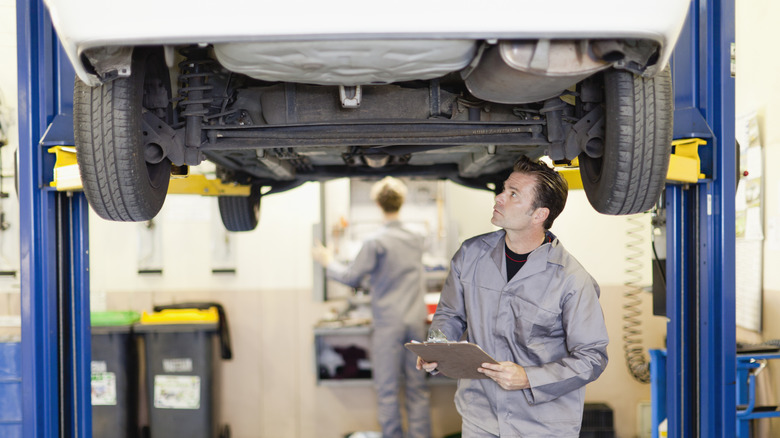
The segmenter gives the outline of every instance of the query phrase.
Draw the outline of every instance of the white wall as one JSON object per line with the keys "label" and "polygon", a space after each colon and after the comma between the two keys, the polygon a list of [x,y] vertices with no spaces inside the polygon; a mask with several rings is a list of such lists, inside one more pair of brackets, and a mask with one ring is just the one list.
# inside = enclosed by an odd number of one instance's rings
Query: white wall
{"label": "white wall", "polygon": [[[736,115],[756,112],[758,119],[761,143],[764,148],[765,201],[764,206],[764,231],[765,235],[763,271],[763,329],[762,334],[738,330],[738,340],[745,342],[756,342],[772,339],[780,339],[780,327],[776,314],[780,304],[780,271],[776,268],[780,262],[780,174],[773,165],[780,159],[780,74],[780,58],[773,54],[770,35],[780,19],[780,3],[773,0],[737,0],[736,5],[736,53],[737,59],[736,94]],[[767,386],[765,404],[777,404],[780,392],[780,362],[770,361],[769,367],[770,373],[760,377]],[[777,436],[780,430],[780,419],[772,419],[771,430],[763,430],[770,436]]]}
{"label": "white wall", "polygon": [[111,222],[103,220],[90,211],[91,287],[96,292],[125,292],[139,289],[161,291],[219,291],[269,289],[309,289],[312,282],[311,258],[309,253],[312,225],[319,221],[319,188],[316,183],[310,183],[279,196],[269,196],[262,199],[260,226],[252,232],[230,234],[235,241],[237,274],[212,274],[212,246],[216,240],[224,237],[221,225],[216,198],[181,195],[169,196],[161,212],[154,220],[162,235],[163,275],[138,275],[138,240],[144,224]]}
{"label": "white wall", "polygon": [[[18,143],[17,115],[16,54],[16,25],[15,0],[0,0],[0,126],[2,130],[0,140],[4,137],[8,141],[8,145],[0,149],[0,180],[3,192],[10,193],[8,198],[0,198],[0,211],[6,212],[6,220],[10,226],[6,231],[0,231],[0,270],[19,270],[19,234],[18,201],[14,188],[13,151]],[[15,277],[0,277],[0,340],[7,339],[18,340],[20,333],[16,316],[20,314],[19,275]]]}
{"label": "white wall", "polygon": [[780,291],[780,272],[772,267],[780,265],[780,175],[773,166],[780,157],[780,76],[780,60],[770,49],[769,30],[776,26],[780,15],[780,3],[772,0],[741,0],[736,2],[737,25],[736,30],[737,53],[736,104],[736,115],[757,112],[759,123],[761,143],[764,147],[765,155],[765,224],[775,226],[764,228],[766,233],[764,271],[764,289],[771,291]]}
{"label": "white wall", "polygon": [[[8,144],[0,150],[0,182],[3,192],[8,194],[8,198],[0,198],[0,212],[5,212],[5,220],[10,227],[4,231],[0,231],[0,270],[19,270],[19,238],[18,201],[14,185],[14,151],[18,142],[17,113],[16,52],[16,23],[15,0],[0,0],[0,124]],[[19,290],[18,279],[0,277],[0,292],[14,292]]]}

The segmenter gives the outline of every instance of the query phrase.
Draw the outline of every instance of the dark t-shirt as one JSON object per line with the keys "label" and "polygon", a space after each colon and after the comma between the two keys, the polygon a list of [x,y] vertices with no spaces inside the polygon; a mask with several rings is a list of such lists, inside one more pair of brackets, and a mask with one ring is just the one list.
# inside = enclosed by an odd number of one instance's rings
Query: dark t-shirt
{"label": "dark t-shirt", "polygon": [[[505,242],[505,252],[507,271],[507,281],[510,281],[513,277],[522,267],[527,260],[530,253],[520,254],[515,253],[509,249]],[[545,234],[545,239],[542,244],[547,243],[552,241],[552,238],[549,232]]]}

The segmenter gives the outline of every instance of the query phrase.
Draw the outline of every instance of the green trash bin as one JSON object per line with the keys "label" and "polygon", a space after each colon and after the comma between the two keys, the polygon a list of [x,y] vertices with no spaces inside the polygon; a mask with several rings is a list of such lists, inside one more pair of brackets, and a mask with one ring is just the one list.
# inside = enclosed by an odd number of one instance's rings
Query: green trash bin
{"label": "green trash bin", "polygon": [[143,345],[145,372],[146,401],[148,416],[148,437],[155,438],[186,437],[191,438],[229,438],[229,426],[219,424],[217,416],[218,368],[222,359],[230,359],[231,355],[227,325],[222,307],[214,303],[187,303],[174,306],[158,306],[152,314],[144,313],[135,329]]}
{"label": "green trash bin", "polygon": [[111,438],[115,437],[130,438],[138,438],[138,363],[135,344],[133,338],[132,325],[141,318],[137,312],[127,311],[91,312],[91,337],[92,341],[91,380],[92,426],[94,438]]}

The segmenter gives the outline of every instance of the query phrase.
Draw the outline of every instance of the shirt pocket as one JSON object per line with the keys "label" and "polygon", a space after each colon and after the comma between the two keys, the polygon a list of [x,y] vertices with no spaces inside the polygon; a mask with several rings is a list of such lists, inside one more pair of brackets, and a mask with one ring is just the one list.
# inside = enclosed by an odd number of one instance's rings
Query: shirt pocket
{"label": "shirt pocket", "polygon": [[544,423],[550,434],[549,436],[568,436],[575,433],[580,428],[584,402],[582,398],[583,392],[580,390],[574,390],[555,399],[536,405],[532,407],[532,414],[539,422]]}
{"label": "shirt pocket", "polygon": [[509,302],[511,310],[515,320],[514,334],[517,341],[529,348],[536,344],[543,343],[545,339],[557,336],[562,329],[560,326],[560,314],[548,311],[522,298],[515,296],[510,296]]}

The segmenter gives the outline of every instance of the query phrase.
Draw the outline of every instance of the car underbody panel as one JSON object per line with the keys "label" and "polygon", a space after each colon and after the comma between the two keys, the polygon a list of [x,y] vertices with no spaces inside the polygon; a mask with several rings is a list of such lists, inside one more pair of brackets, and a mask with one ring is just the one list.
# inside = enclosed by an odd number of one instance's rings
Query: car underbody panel
{"label": "car underbody panel", "polygon": [[[218,177],[224,182],[251,185],[255,194],[251,200],[222,202],[233,228],[255,223],[260,196],[288,190],[306,182],[345,177],[411,176],[449,179],[471,187],[496,190],[511,171],[514,161],[521,155],[567,163],[579,158],[588,164],[591,194],[603,213],[623,214],[649,208],[652,202],[639,198],[640,184],[647,173],[627,177],[632,190],[621,191],[612,183],[625,181],[626,176],[612,176],[603,164],[619,153],[647,157],[666,153],[670,142],[634,141],[627,137],[609,137],[609,132],[625,128],[614,124],[616,105],[635,100],[653,110],[656,100],[633,95],[634,90],[653,90],[654,74],[661,62],[662,46],[654,39],[401,39],[353,39],[310,41],[247,41],[135,47],[104,46],[85,49],[81,60],[101,84],[76,87],[85,95],[79,114],[112,112],[112,123],[123,135],[93,144],[86,131],[101,128],[96,119],[76,120],[90,149],[82,162],[104,163],[102,147],[112,149],[118,163],[144,157],[122,177],[155,198],[155,202],[138,201],[133,209],[106,214],[113,220],[141,220],[155,215],[165,197],[158,170],[166,166],[197,165],[207,159],[216,164]],[[94,191],[110,185],[113,166],[95,170]],[[640,136],[635,127],[644,124],[646,110],[626,108],[635,117],[622,119]],[[619,99],[610,105],[605,98],[613,84],[620,84]],[[101,89],[118,93],[93,105]],[[651,113],[650,127],[672,110]],[[114,202],[102,192],[91,197],[96,202]],[[664,171],[662,160],[651,168],[653,175]],[[666,138],[669,124],[662,123],[661,139]],[[606,82],[616,71],[621,81]],[[653,197],[661,185],[653,178]],[[630,205],[623,201],[624,193],[631,193]],[[618,162],[609,166],[625,167],[631,163]],[[104,212],[115,211],[107,204]]]}
{"label": "car underbody panel", "polygon": [[[500,180],[520,154],[537,157],[551,154],[561,160],[573,160],[582,150],[575,144],[577,137],[570,138],[567,151],[565,134],[576,123],[575,86],[555,91],[551,99],[540,102],[505,104],[479,99],[467,90],[460,73],[450,73],[438,78],[377,85],[338,86],[265,81],[235,73],[216,61],[211,49],[187,48],[181,52],[186,57],[180,63],[177,109],[178,119],[172,123],[173,134],[171,143],[163,146],[174,164],[196,164],[205,157],[225,170],[222,178],[271,186],[273,192],[307,180],[319,180],[341,176],[377,176],[386,173],[449,178],[484,188],[486,183]],[[569,94],[571,105],[558,97],[562,93]]]}

